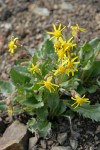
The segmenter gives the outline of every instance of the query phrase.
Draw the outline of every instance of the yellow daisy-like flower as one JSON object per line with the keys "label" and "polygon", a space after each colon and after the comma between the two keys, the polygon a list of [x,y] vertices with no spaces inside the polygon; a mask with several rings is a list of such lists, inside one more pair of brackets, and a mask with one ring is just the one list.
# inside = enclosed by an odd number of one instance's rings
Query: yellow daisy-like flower
{"label": "yellow daisy-like flower", "polygon": [[64,58],[65,56],[65,51],[62,49],[57,52],[58,58],[58,62]]}
{"label": "yellow daisy-like flower", "polygon": [[46,32],[49,34],[53,35],[50,39],[50,40],[54,38],[59,39],[61,36],[62,38],[62,33],[61,33],[65,28],[66,27],[65,25],[62,29],[61,26],[63,25],[59,24],[57,29],[56,25],[53,24],[54,32]]}
{"label": "yellow daisy-like flower", "polygon": [[42,84],[44,85],[39,88],[40,89],[46,87],[51,93],[53,89],[54,92],[55,90],[54,86],[55,87],[60,87],[56,84],[51,83],[52,79],[52,76],[50,76],[50,78],[49,76],[45,82],[44,80],[36,84]]}
{"label": "yellow daisy-like flower", "polygon": [[11,40],[8,44],[9,50],[8,50],[11,55],[13,55],[15,51],[16,48],[17,50],[18,45],[17,47],[16,42],[18,39],[19,38],[15,38],[13,35],[11,38]]}
{"label": "yellow daisy-like flower", "polygon": [[69,51],[75,46],[76,46],[76,44],[71,42],[73,38],[74,37],[71,38],[67,41],[63,40],[63,38],[59,38],[59,40],[61,43],[62,47],[64,51],[64,52]]}
{"label": "yellow daisy-like flower", "polygon": [[76,61],[75,60],[79,57],[77,56],[72,59],[69,58],[62,63],[65,64],[66,64],[66,72],[68,76],[69,76],[71,72],[72,76],[74,76],[74,72],[77,71],[78,71],[75,65],[80,63]]}
{"label": "yellow daisy-like flower", "polygon": [[8,114],[11,115],[13,114],[13,109],[11,108],[8,109]]}
{"label": "yellow daisy-like flower", "polygon": [[33,62],[31,68],[28,68],[28,70],[34,74],[35,73],[41,73],[41,70],[40,70],[38,65],[34,65]]}
{"label": "yellow daisy-like flower", "polygon": [[55,42],[54,46],[55,52],[59,52],[57,51],[60,50],[62,47],[61,42],[57,41],[58,42]]}
{"label": "yellow daisy-like flower", "polygon": [[71,97],[71,99],[75,101],[74,105],[73,103],[72,106],[76,105],[75,108],[77,108],[77,107],[82,105],[82,104],[87,102],[88,104],[90,102],[88,98],[84,98],[85,96],[85,95],[82,97],[81,97],[78,95],[76,95],[75,98]]}
{"label": "yellow daisy-like flower", "polygon": [[62,64],[60,65],[59,65],[57,70],[53,70],[54,73],[55,71],[54,75],[61,74],[65,73],[66,71],[66,66],[65,68]]}
{"label": "yellow daisy-like flower", "polygon": [[72,30],[72,35],[75,36],[78,31],[83,32],[85,32],[87,30],[78,26],[80,25],[76,24],[76,26],[72,26],[70,27]]}

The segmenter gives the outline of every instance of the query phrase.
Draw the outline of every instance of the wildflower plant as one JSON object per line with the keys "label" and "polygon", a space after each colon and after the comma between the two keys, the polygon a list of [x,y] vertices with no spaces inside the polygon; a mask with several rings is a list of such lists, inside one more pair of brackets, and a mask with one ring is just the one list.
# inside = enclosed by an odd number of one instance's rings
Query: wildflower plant
{"label": "wildflower plant", "polygon": [[[61,24],[53,25],[54,32],[46,32],[53,36],[45,39],[42,47],[38,50],[31,54],[30,58],[26,60],[23,59],[23,63],[21,62],[12,67],[10,73],[10,77],[11,77],[9,81],[0,81],[0,90],[3,95],[5,99],[0,101],[0,110],[5,111],[12,116],[23,113],[27,113],[31,117],[27,123],[29,130],[33,132],[38,131],[41,136],[46,136],[49,132],[52,126],[53,121],[52,121],[54,117],[62,116],[66,116],[70,115],[70,110],[73,112],[77,112],[81,115],[96,121],[100,121],[100,104],[96,102],[94,105],[91,105],[91,99],[87,98],[87,93],[93,93],[99,89],[100,83],[99,79],[100,71],[100,59],[97,59],[97,56],[100,55],[100,40],[97,38],[89,42],[85,42],[84,44],[79,44],[79,37],[81,32],[85,32],[86,30],[78,25],[72,26],[69,28],[64,26]],[[16,41],[20,39],[13,37],[8,45],[9,49],[8,51],[13,54],[17,48]],[[71,32],[71,37],[64,37],[64,30],[67,28],[67,31]]]}

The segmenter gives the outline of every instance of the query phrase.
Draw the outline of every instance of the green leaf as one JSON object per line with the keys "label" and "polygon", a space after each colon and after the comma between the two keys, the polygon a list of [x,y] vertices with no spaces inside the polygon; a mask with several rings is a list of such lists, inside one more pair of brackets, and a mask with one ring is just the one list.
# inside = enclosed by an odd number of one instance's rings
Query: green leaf
{"label": "green leaf", "polygon": [[98,86],[96,85],[92,85],[88,88],[85,89],[90,93],[92,93],[96,92],[97,88],[98,90]]}
{"label": "green leaf", "polygon": [[91,46],[89,43],[85,43],[83,46],[83,51],[87,53],[90,52],[92,47]]}
{"label": "green leaf", "polygon": [[93,72],[92,70],[92,76],[95,76],[100,74],[100,61],[94,61],[92,68]]}
{"label": "green leaf", "polygon": [[60,87],[67,89],[67,90],[72,89],[77,89],[77,86],[80,84],[78,83],[79,79],[75,78],[73,78],[69,80],[65,82],[64,81],[61,85],[60,83]]}
{"label": "green leaf", "polygon": [[12,68],[10,72],[11,78],[13,82],[17,87],[18,83],[20,85],[21,84],[25,84],[29,82],[30,81],[30,77],[29,79],[28,75],[25,75],[25,72],[21,72],[17,69],[19,68],[13,67],[15,68]]}
{"label": "green leaf", "polygon": [[57,56],[54,50],[54,46],[52,41],[48,39],[43,43],[43,44],[41,48],[40,47],[40,51],[39,49],[36,53],[38,57],[45,59],[46,57],[46,59],[49,58],[54,58],[52,59],[57,58]]}
{"label": "green leaf", "polygon": [[38,91],[40,92],[38,94],[34,94],[34,98],[35,97],[37,101],[41,102],[42,100],[42,91]]}
{"label": "green leaf", "polygon": [[46,107],[41,107],[43,108],[40,108],[36,110],[36,114],[39,119],[43,119],[44,121],[45,117],[46,119],[48,115],[48,111]]}
{"label": "green leaf", "polygon": [[11,81],[0,81],[0,92],[4,95],[2,96],[6,96],[7,98],[7,96],[15,91],[15,87],[12,83]]}
{"label": "green leaf", "polygon": [[27,98],[27,100],[21,101],[21,104],[25,106],[30,107],[34,109],[40,108],[44,106],[44,104],[41,100],[41,102],[38,102],[34,96],[32,97]]}
{"label": "green leaf", "polygon": [[95,121],[100,121],[100,104],[96,103],[98,104],[93,105],[87,104],[89,103],[84,103],[83,105],[76,108],[76,109],[70,105],[74,104],[73,103],[72,100],[63,100],[64,104],[68,107],[73,111],[78,113],[84,117],[89,118]]}
{"label": "green leaf", "polygon": [[86,92],[86,88],[84,88],[80,83],[77,89],[77,92],[81,95],[85,94]]}
{"label": "green leaf", "polygon": [[60,100],[59,97],[58,93],[56,92],[54,93],[48,93],[47,97],[48,96],[46,99],[47,99],[48,106],[50,109],[52,115],[54,115],[56,110],[58,109]]}
{"label": "green leaf", "polygon": [[89,118],[96,121],[100,121],[100,104],[91,105],[87,104],[84,104],[83,106],[76,108],[78,109],[74,109],[72,110],[77,112],[84,117]]}
{"label": "green leaf", "polygon": [[86,65],[81,69],[83,70],[89,70],[92,66],[93,63],[92,63],[90,59],[89,61],[87,61]]}
{"label": "green leaf", "polygon": [[92,40],[88,43],[94,48],[96,48],[100,43],[100,39],[98,38],[96,38]]}
{"label": "green leaf", "polygon": [[97,83],[100,87],[100,77],[98,77],[97,79]]}
{"label": "green leaf", "polygon": [[48,39],[47,39],[45,43],[44,42],[44,47],[46,51],[46,53],[51,54],[49,53],[54,53],[54,46],[52,41]]}
{"label": "green leaf", "polygon": [[66,108],[66,106],[63,102],[62,100],[61,100],[58,107],[57,108],[55,114],[55,116],[58,116],[65,112]]}
{"label": "green leaf", "polygon": [[38,131],[40,136],[44,137],[50,132],[51,128],[51,123],[46,120],[36,120],[35,118],[31,118],[33,119],[29,120],[27,124],[28,128],[32,133]]}
{"label": "green leaf", "polygon": [[7,109],[7,105],[6,105],[4,100],[0,100],[0,110],[2,111],[6,111]]}
{"label": "green leaf", "polygon": [[56,93],[49,93],[48,96],[47,100],[48,106],[50,109],[50,115],[54,116],[58,116],[62,114],[66,109],[66,107],[63,102],[64,101],[60,100],[58,93],[54,92]]}

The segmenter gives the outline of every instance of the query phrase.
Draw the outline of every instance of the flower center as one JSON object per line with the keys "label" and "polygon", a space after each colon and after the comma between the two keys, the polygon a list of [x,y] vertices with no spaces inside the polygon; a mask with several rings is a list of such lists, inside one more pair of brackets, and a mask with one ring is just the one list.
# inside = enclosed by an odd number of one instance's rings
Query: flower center
{"label": "flower center", "polygon": [[61,43],[60,42],[56,42],[54,46],[56,46],[54,47],[59,49],[61,47]]}
{"label": "flower center", "polygon": [[11,49],[15,48],[15,45],[13,41],[11,41],[9,45],[9,46]]}
{"label": "flower center", "polygon": [[83,99],[81,98],[77,98],[77,102],[78,104],[82,104],[83,103]]}
{"label": "flower center", "polygon": [[70,63],[69,61],[67,67],[70,68],[74,67],[73,66],[73,64],[70,60]]}
{"label": "flower center", "polygon": [[54,32],[54,36],[58,38],[61,36],[61,31],[57,30]]}
{"label": "flower center", "polygon": [[66,69],[64,68],[66,67],[60,66],[59,69],[59,73],[64,73]]}
{"label": "flower center", "polygon": [[48,88],[48,89],[52,87],[51,83],[46,81],[45,80],[45,84],[44,82],[46,88]]}
{"label": "flower center", "polygon": [[33,69],[34,71],[38,71],[40,69],[38,67],[34,66]]}

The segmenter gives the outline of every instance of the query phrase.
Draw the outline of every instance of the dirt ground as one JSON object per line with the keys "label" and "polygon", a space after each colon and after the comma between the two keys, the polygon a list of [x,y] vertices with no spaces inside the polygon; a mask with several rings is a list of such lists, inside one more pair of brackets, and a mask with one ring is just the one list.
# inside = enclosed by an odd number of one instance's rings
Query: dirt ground
{"label": "dirt ground", "polygon": [[[44,32],[52,30],[52,23],[55,23],[59,21],[66,26],[71,22],[72,25],[75,25],[77,23],[82,27],[86,28],[87,32],[83,34],[82,34],[81,38],[83,41],[87,41],[93,39],[91,38],[100,37],[100,0],[0,0],[0,79],[8,80],[9,76],[9,71],[14,62],[17,58],[22,58],[25,54],[25,58],[27,54],[24,50],[19,53],[14,55],[15,56],[10,56],[8,52],[8,48],[7,44],[9,39],[10,39],[11,35],[14,35],[20,38],[21,42],[30,49],[34,50],[34,49],[38,48],[42,41],[43,41]],[[79,149],[77,150],[99,150],[100,146],[100,123],[96,124],[89,120],[81,120],[80,122],[76,120],[76,125],[81,127],[85,130],[79,130],[82,135],[79,141]],[[97,129],[99,125],[99,132],[97,136],[95,133]],[[89,132],[87,134],[87,132],[89,128]],[[74,122],[75,124],[75,119]]]}

